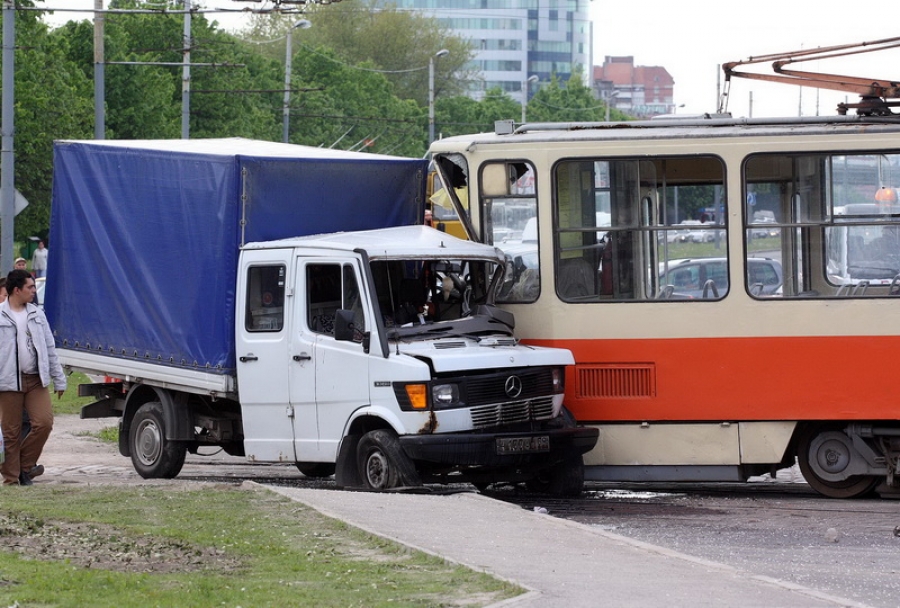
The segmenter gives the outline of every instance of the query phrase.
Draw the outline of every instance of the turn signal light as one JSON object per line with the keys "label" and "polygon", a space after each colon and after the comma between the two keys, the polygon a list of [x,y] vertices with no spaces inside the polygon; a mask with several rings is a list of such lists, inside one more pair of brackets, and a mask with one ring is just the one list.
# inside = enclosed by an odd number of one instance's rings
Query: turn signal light
{"label": "turn signal light", "polygon": [[423,384],[408,384],[405,388],[411,407],[416,410],[424,410],[428,408],[427,389],[427,385]]}

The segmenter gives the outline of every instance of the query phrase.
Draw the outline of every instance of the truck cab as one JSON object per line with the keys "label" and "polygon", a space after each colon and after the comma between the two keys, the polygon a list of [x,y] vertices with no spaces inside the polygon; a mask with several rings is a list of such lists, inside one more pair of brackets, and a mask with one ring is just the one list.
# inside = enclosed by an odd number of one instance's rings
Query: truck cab
{"label": "truck cab", "polygon": [[495,481],[527,481],[534,487],[560,494],[579,493],[583,481],[581,455],[596,443],[597,432],[575,426],[563,407],[564,369],[573,359],[566,350],[524,347],[513,337],[514,318],[494,306],[493,298],[502,281],[506,258],[494,247],[460,240],[428,227],[414,226],[325,235],[246,245],[241,252],[238,276],[236,329],[237,382],[245,453],[249,460],[294,462],[306,474],[328,474],[335,470],[338,485],[382,489],[432,482],[470,481],[481,487]]}

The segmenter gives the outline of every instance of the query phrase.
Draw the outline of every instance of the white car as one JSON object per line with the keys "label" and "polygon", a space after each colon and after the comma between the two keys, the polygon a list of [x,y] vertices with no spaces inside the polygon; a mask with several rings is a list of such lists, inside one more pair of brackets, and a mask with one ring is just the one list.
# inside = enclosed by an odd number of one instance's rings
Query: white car
{"label": "white car", "polygon": [[44,276],[39,278],[35,279],[36,293],[36,303],[42,310],[44,303],[44,297],[46,285],[46,280]]}

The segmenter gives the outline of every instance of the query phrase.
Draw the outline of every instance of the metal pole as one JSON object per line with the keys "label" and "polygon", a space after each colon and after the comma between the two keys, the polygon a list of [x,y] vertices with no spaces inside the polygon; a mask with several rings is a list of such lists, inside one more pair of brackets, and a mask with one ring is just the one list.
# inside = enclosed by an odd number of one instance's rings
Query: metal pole
{"label": "metal pole", "polygon": [[95,132],[94,136],[96,140],[105,140],[105,47],[104,43],[105,15],[103,11],[103,0],[95,0],[94,6],[95,10],[94,19],[94,88]]}
{"label": "metal pole", "polygon": [[614,99],[618,97],[619,91],[611,91],[608,95],[606,99],[605,110],[605,122],[610,122],[610,105]]}
{"label": "metal pole", "polygon": [[181,133],[182,139],[188,139],[190,128],[190,85],[191,81],[190,64],[191,42],[191,0],[183,0],[185,10],[183,36],[183,65],[182,88],[182,110]]}
{"label": "metal pole", "polygon": [[0,113],[0,132],[0,191],[0,265],[0,270],[4,275],[13,269],[15,198],[14,163],[14,80],[15,58],[15,0],[4,0],[2,12],[2,99]]}
{"label": "metal pole", "polygon": [[523,85],[522,87],[523,93],[523,97],[521,107],[521,122],[524,123],[526,122],[526,111],[529,97],[529,93],[530,83],[537,82],[538,80],[538,75],[532,75],[523,81]]}
{"label": "metal pole", "polygon": [[282,141],[289,144],[290,103],[291,91],[292,65],[292,33],[294,29],[308,29],[312,24],[307,20],[299,20],[288,29],[286,36],[286,47],[285,70],[284,86],[283,107],[283,128]]}
{"label": "metal pole", "polygon": [[435,69],[435,59],[449,55],[448,49],[442,49],[429,58],[429,78],[428,101],[428,128],[428,145],[430,146],[435,138],[435,93],[434,89]]}
{"label": "metal pole", "polygon": [[435,119],[434,96],[434,63],[435,59],[433,55],[429,60],[428,107],[428,145],[430,146],[434,140],[435,134]]}
{"label": "metal pole", "polygon": [[293,26],[287,30],[286,41],[285,76],[284,81],[283,110],[283,129],[282,140],[285,144],[289,142],[290,100],[290,94],[292,63],[292,36]]}

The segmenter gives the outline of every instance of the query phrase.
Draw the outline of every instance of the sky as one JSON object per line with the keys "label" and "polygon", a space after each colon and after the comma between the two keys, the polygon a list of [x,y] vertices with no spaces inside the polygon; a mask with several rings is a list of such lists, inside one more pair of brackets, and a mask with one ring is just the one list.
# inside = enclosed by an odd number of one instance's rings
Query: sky
{"label": "sky", "polygon": [[[716,111],[717,102],[717,80],[723,80],[718,65],[755,56],[829,46],[872,41],[900,36],[900,8],[889,3],[876,11],[861,5],[842,5],[813,0],[755,0],[751,2],[692,0],[685,2],[650,0],[635,2],[592,0],[590,9],[594,28],[594,63],[601,66],[605,56],[634,56],[635,65],[664,66],[675,80],[674,95],[678,113],[693,114]],[[835,115],[837,103],[859,101],[856,94],[737,78],[732,80],[728,110],[736,117],[751,116],[751,93],[753,117],[797,116],[802,105],[802,116]],[[801,64],[798,68],[882,80],[900,80],[900,48],[860,55],[851,61],[834,59]],[[760,64],[756,72],[773,73],[769,64]]]}
{"label": "sky", "polygon": [[[900,36],[900,8],[890,9],[890,1],[877,10],[868,5],[835,5],[816,0],[756,0],[751,3],[702,0],[643,0],[636,2],[617,0],[590,0],[590,14],[594,28],[594,63],[601,66],[605,56],[633,56],[635,65],[663,66],[675,80],[675,105],[679,114],[694,114],[717,111],[719,87],[722,83],[720,64],[754,56],[836,45],[867,42]],[[859,100],[856,94],[735,78],[732,82],[727,110],[737,117],[807,116],[833,115],[838,102]],[[899,48],[860,55],[852,59],[835,59],[801,64],[799,68],[883,80],[900,80],[900,52]],[[195,0],[195,4],[213,8],[238,9],[271,5],[229,0]],[[249,16],[238,14],[209,14],[208,19],[217,20],[224,29],[239,29],[248,22]],[[45,0],[44,5],[49,8],[66,7],[92,9],[95,0]],[[53,22],[90,18],[90,13],[65,13],[59,12]],[[770,65],[760,64],[751,71],[772,73]]]}

